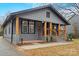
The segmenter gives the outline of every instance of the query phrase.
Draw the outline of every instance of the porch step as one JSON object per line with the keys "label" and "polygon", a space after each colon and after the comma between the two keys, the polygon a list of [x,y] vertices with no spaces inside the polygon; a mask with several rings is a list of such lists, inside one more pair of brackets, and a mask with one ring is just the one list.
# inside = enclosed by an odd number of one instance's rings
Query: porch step
{"label": "porch step", "polygon": [[36,43],[34,44],[41,43],[45,43],[47,41],[43,40],[23,40],[23,41],[18,43],[17,45],[23,45],[32,44]]}

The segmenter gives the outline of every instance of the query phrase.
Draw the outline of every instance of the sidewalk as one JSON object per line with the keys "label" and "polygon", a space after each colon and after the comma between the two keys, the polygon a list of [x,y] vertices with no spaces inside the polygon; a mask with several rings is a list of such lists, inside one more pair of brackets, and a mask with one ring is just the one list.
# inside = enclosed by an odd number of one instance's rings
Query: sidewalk
{"label": "sidewalk", "polygon": [[19,51],[15,51],[17,50],[10,44],[11,43],[6,40],[1,37],[3,36],[0,36],[0,56],[22,56],[22,55]]}

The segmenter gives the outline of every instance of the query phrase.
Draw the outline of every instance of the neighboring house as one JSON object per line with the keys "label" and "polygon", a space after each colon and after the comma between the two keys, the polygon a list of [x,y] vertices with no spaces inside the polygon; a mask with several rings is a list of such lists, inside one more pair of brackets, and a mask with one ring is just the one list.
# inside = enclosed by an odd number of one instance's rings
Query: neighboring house
{"label": "neighboring house", "polygon": [[[21,11],[12,13],[9,15],[7,17],[3,24],[4,34],[4,38],[5,38],[11,42],[12,43],[16,44],[21,41],[22,37],[24,40],[44,40],[44,37],[51,35],[52,31],[52,30],[56,29],[56,32],[58,36],[60,32],[60,26],[62,26],[69,25],[69,24],[63,16],[50,4],[48,5],[42,6],[34,8]],[[66,33],[66,28],[64,33],[65,35]]]}
{"label": "neighboring house", "polygon": [[73,17],[69,19],[69,23],[72,25],[68,25],[67,28],[67,32],[68,34],[73,33],[73,35],[79,35],[79,15],[74,15]]}

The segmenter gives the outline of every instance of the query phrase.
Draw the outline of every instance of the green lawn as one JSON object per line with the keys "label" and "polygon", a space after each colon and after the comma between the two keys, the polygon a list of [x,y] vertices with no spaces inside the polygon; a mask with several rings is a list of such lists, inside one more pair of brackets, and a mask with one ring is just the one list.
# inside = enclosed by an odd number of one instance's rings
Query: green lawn
{"label": "green lawn", "polygon": [[23,52],[27,55],[34,56],[79,56],[79,39],[75,39],[71,42],[73,42],[73,44],[67,45],[58,46],[54,46],[46,48],[35,49],[31,50],[26,50]]}

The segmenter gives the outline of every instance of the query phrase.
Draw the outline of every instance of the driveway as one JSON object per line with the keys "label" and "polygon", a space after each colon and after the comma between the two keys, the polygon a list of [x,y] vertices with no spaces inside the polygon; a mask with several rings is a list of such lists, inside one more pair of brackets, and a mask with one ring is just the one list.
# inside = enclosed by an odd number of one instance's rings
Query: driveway
{"label": "driveway", "polygon": [[16,49],[6,40],[1,37],[0,38],[0,56],[23,56],[21,55],[23,54],[18,51],[16,51]]}

